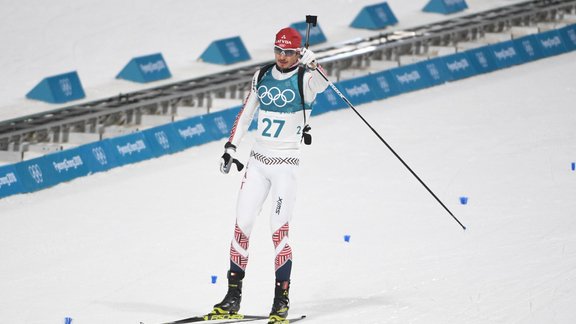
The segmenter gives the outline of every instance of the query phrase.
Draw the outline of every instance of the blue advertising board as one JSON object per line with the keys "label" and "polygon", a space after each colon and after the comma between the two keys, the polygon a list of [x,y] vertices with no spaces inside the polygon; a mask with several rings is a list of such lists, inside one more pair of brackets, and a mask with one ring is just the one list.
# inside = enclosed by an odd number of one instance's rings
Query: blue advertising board
{"label": "blue advertising board", "polygon": [[189,147],[199,145],[215,140],[211,133],[207,131],[207,127],[204,125],[204,121],[202,116],[198,116],[190,118],[172,123],[176,133],[179,138],[181,142],[185,147]]}
{"label": "blue advertising board", "polygon": [[562,28],[559,31],[562,36],[564,40],[565,45],[568,50],[575,50],[576,48],[576,24],[572,24]]}
{"label": "blue advertising board", "polygon": [[116,77],[117,78],[141,83],[145,83],[169,78],[172,76],[168,67],[161,53],[133,58]]}
{"label": "blue advertising board", "polygon": [[[309,37],[309,45],[314,45],[326,42],[327,40],[319,24],[310,28]],[[301,34],[303,43],[305,42],[306,34],[308,26],[307,22],[296,22],[289,26],[295,29]],[[301,43],[301,47],[305,46]]]}
{"label": "blue advertising board", "polygon": [[45,78],[26,94],[27,99],[33,99],[51,103],[63,103],[79,99],[84,98],[85,94],[80,80],[76,71],[71,72]]}
{"label": "blue advertising board", "polygon": [[543,55],[548,56],[557,55],[565,52],[568,50],[564,42],[564,39],[558,30],[552,30],[547,32],[536,34],[535,36],[541,49]]}
{"label": "blue advertising board", "polygon": [[84,145],[79,148],[83,151],[83,156],[86,162],[89,167],[91,173],[102,172],[118,166],[113,149],[114,149],[109,139],[105,139],[100,141]]}
{"label": "blue advertising board", "polygon": [[370,30],[382,29],[388,26],[398,23],[397,19],[393,13],[387,2],[383,2],[377,4],[366,6],[359,12],[353,21],[350,26],[355,28],[372,29]]}
{"label": "blue advertising board", "polygon": [[361,77],[339,82],[338,87],[347,99],[354,105],[367,103],[376,100],[373,87],[372,78],[368,76],[364,76],[366,77]]}
{"label": "blue advertising board", "polygon": [[524,63],[523,56],[522,58],[520,50],[516,47],[516,43],[513,41],[507,41],[499,43],[490,46],[490,50],[491,50],[494,56],[495,62],[498,68],[506,68],[511,66],[520,64]]}
{"label": "blue advertising board", "polygon": [[430,12],[444,14],[450,14],[462,11],[468,8],[468,6],[465,0],[430,0],[423,9],[424,12]]}
{"label": "blue advertising board", "polygon": [[398,85],[394,76],[389,70],[380,72],[369,75],[372,80],[372,89],[375,89],[374,94],[376,100],[387,98],[399,94],[401,91],[400,86]]}
{"label": "blue advertising board", "polygon": [[425,88],[433,85],[427,72],[423,70],[422,65],[418,64],[411,64],[409,65],[403,66],[396,68],[390,70],[401,92],[406,92],[413,91]]}
{"label": "blue advertising board", "polygon": [[452,76],[453,80],[457,80],[469,77],[477,74],[477,72],[466,53],[458,53],[450,55],[443,57],[444,64]]}
{"label": "blue advertising board", "polygon": [[203,53],[200,58],[202,61],[210,63],[226,65],[244,61],[250,60],[250,56],[240,37],[237,36],[229,38],[213,41]]}
{"label": "blue advertising board", "polygon": [[54,170],[49,161],[44,157],[41,157],[24,161],[14,164],[22,182],[24,192],[31,192],[50,187],[57,184],[59,182],[54,174]]}
{"label": "blue advertising board", "polygon": [[131,134],[110,139],[111,149],[112,153],[114,156],[118,166],[120,166],[145,160],[154,157],[152,150],[143,133],[141,132]]}
{"label": "blue advertising board", "polygon": [[20,177],[14,165],[9,165],[5,166],[0,166],[0,199],[14,194],[22,193],[24,190],[21,182]]}
{"label": "blue advertising board", "polygon": [[51,173],[54,177],[54,181],[57,183],[68,181],[78,177],[84,176],[90,173],[90,169],[83,154],[83,150],[79,148],[70,149],[47,155],[41,158],[46,161]]}
{"label": "blue advertising board", "polygon": [[211,135],[213,139],[217,140],[223,138],[229,137],[233,127],[236,117],[241,109],[237,107],[238,108],[232,108],[212,113],[203,116],[203,124],[205,125],[206,129]]}
{"label": "blue advertising board", "polygon": [[539,59],[543,57],[542,49],[538,42],[537,38],[533,35],[529,35],[513,40],[516,46],[525,63],[527,62]]}
{"label": "blue advertising board", "polygon": [[176,130],[172,124],[168,124],[166,125],[160,126],[148,129],[143,131],[143,135],[144,134],[149,144],[154,156],[158,157],[159,156],[172,153],[183,150],[185,147],[181,139]]}
{"label": "blue advertising board", "polygon": [[491,72],[498,69],[495,58],[493,52],[489,46],[484,46],[477,48],[471,49],[464,52],[468,57],[469,61],[475,69],[477,73],[486,73]]}
{"label": "blue advertising board", "polygon": [[[313,116],[321,114],[327,112],[340,109],[347,107],[347,105],[331,87],[329,87],[322,93],[317,95],[315,105],[314,103],[313,109],[311,115]],[[341,87],[338,86],[338,82],[334,85],[342,92]]]}
{"label": "blue advertising board", "polygon": [[443,63],[443,58],[435,58],[427,60],[416,64],[421,65],[421,70],[427,72],[430,81],[432,85],[438,85],[452,80],[452,76],[451,74]]}

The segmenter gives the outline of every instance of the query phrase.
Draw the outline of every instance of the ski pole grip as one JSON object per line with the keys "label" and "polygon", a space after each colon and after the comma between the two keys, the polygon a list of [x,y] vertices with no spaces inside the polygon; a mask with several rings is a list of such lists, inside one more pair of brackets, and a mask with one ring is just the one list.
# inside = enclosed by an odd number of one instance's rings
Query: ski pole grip
{"label": "ski pole grip", "polygon": [[307,26],[306,35],[305,48],[308,48],[309,46],[309,37],[311,25],[315,27],[317,24],[317,16],[310,15],[306,15],[306,22]]}
{"label": "ski pole grip", "polygon": [[310,15],[306,15],[306,22],[307,24],[311,24],[315,27],[317,24],[317,16]]}

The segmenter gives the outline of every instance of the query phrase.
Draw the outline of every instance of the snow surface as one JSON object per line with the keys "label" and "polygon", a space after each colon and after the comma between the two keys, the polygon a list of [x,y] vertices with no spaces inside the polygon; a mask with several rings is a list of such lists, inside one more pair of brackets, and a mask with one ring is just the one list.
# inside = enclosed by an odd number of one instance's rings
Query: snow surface
{"label": "snow surface", "polygon": [[[303,149],[298,201],[290,235],[294,256],[291,314],[308,314],[307,323],[572,323],[576,317],[576,173],[569,168],[576,159],[576,83],[576,52],[360,106],[359,110],[469,229],[463,232],[457,224],[349,109],[330,113],[312,119],[314,145]],[[73,318],[73,324],[130,323],[156,323],[204,313],[224,296],[230,239],[233,233],[235,201],[242,174],[221,175],[217,166],[224,140],[175,154],[85,177],[32,194],[18,195],[0,200],[0,323],[63,323],[66,316]],[[268,203],[251,236],[250,256],[242,310],[246,313],[267,314],[272,302],[274,273],[273,250],[267,218]],[[84,13],[108,13],[94,10],[96,2],[59,2],[71,8],[82,7]],[[240,148],[240,158],[245,162],[252,141],[251,134]],[[160,12],[161,5],[142,0],[150,11]],[[340,6],[361,7],[360,2],[339,1]],[[469,196],[468,205],[460,205],[458,197]],[[130,27],[110,22],[110,30]],[[212,1],[208,6],[215,10],[223,1]],[[182,1],[167,1],[181,10]],[[271,17],[269,25],[262,29],[277,29]],[[212,275],[220,277],[215,285],[209,281]],[[27,51],[39,52],[42,47],[30,47]],[[214,38],[229,33],[214,31]],[[341,8],[329,8],[334,16]],[[508,1],[485,1],[497,5]],[[232,26],[236,31],[244,19]],[[342,236],[352,236],[348,244]],[[123,63],[124,57],[112,56]],[[55,17],[45,5],[46,13]]]}

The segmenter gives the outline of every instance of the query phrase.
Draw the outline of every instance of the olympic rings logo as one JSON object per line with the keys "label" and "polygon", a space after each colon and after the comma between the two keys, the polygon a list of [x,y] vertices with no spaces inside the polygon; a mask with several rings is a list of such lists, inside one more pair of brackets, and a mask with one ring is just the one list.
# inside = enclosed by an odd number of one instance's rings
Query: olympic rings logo
{"label": "olympic rings logo", "polygon": [[262,104],[267,105],[273,104],[278,107],[281,108],[285,106],[296,98],[295,92],[290,89],[286,89],[282,91],[277,87],[272,87],[269,89],[264,84],[258,88],[258,96]]}
{"label": "olympic rings logo", "polygon": [[39,165],[38,164],[34,164],[29,166],[28,165],[28,169],[30,174],[36,183],[39,184],[43,182],[43,174],[41,169]]}
{"label": "olympic rings logo", "polygon": [[64,78],[59,80],[59,84],[61,89],[65,96],[71,96],[73,93],[72,84],[71,82],[68,78]]}
{"label": "olympic rings logo", "polygon": [[154,134],[157,141],[164,150],[166,150],[170,148],[170,143],[168,138],[165,132],[163,131],[159,131],[161,132],[157,132]]}
{"label": "olympic rings logo", "polygon": [[106,165],[108,163],[107,158],[107,156],[103,148],[101,147],[96,147],[92,149],[92,152],[97,161],[102,165]]}

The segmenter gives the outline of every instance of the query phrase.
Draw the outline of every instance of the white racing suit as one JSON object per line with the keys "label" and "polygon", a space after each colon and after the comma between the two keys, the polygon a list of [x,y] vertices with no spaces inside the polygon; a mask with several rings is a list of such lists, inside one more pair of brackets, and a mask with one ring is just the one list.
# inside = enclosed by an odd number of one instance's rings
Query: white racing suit
{"label": "white racing suit", "polygon": [[258,126],[256,133],[256,142],[252,150],[241,185],[238,197],[235,232],[230,251],[231,271],[245,271],[248,260],[249,239],[255,220],[269,194],[272,200],[272,209],[269,213],[272,238],[276,253],[275,260],[276,280],[289,281],[292,263],[292,252],[289,242],[288,234],[296,197],[297,173],[300,160],[300,148],[305,121],[309,120],[312,105],[318,93],[323,92],[329,84],[316,71],[306,70],[303,79],[303,102],[298,87],[298,68],[282,73],[274,66],[265,72],[258,83],[259,70],[253,77],[251,90],[246,99],[242,108],[237,117],[229,139],[230,143],[238,147],[242,138],[247,131],[257,110]]}

